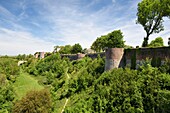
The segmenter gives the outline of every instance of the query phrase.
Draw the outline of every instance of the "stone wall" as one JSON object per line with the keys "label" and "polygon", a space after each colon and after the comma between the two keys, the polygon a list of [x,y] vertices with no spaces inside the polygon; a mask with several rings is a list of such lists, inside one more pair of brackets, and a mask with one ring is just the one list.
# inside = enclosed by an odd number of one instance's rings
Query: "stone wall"
{"label": "stone wall", "polygon": [[141,65],[143,60],[150,59],[152,64],[156,66],[158,66],[162,65],[165,61],[166,59],[170,59],[170,47],[161,47],[157,48],[142,48],[130,49],[126,49],[124,52],[124,56],[125,66],[131,66],[129,67],[136,69],[134,68],[138,68],[139,65]]}
{"label": "stone wall", "polygon": [[86,54],[83,54],[79,53],[81,54],[62,54],[60,55],[62,59],[63,58],[65,57],[70,59],[71,60],[76,60],[81,59],[86,56],[84,55]]}
{"label": "stone wall", "polygon": [[158,48],[144,48],[126,49],[125,50],[122,48],[110,48],[107,50],[106,51],[105,70],[109,70],[114,68],[125,67],[129,67],[133,69],[137,69],[138,67],[139,66],[143,64],[141,63],[147,59],[150,60],[152,65],[154,66],[158,66],[162,65],[165,61],[166,59],[170,59],[170,47],[160,47]]}
{"label": "stone wall", "polygon": [[78,60],[83,58],[84,57],[89,57],[93,59],[99,57],[97,56],[104,57],[105,57],[105,53],[103,51],[102,53],[98,53],[84,54],[81,53],[77,54],[62,54],[60,55],[62,59],[63,58],[65,57],[70,59],[71,60]]}
{"label": "stone wall", "polygon": [[[68,58],[71,60],[78,60],[83,58],[84,57],[89,57],[93,59],[98,57],[99,56],[103,58],[104,57],[106,57],[105,62],[105,70],[109,70],[114,68],[125,67],[129,67],[133,69],[139,68],[137,67],[140,65],[141,65],[143,60],[150,59],[153,66],[158,66],[162,65],[165,61],[166,59],[170,59],[170,47],[161,47],[157,48],[138,48],[132,49],[114,48],[109,48],[105,51],[107,52],[98,53],[84,54],[61,54],[61,58],[67,57]],[[40,52],[38,53],[40,58],[44,58],[44,56],[45,52]]]}

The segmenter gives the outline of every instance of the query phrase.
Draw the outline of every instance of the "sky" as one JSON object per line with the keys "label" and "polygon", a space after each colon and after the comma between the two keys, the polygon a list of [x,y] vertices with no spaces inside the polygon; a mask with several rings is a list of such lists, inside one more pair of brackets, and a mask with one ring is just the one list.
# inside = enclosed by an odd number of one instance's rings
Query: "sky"
{"label": "sky", "polygon": [[[142,0],[0,0],[0,55],[7,55],[30,54],[34,54],[35,52],[42,51],[49,52],[53,51],[55,45],[59,45],[59,46],[68,44],[73,45],[76,43],[80,43],[83,48],[89,48],[96,39],[96,38],[107,34],[112,31],[120,29],[123,33],[125,42],[125,44],[133,46],[141,46],[143,39],[146,34],[143,28],[140,24],[136,24],[137,4]],[[165,30],[157,34],[152,34],[149,41],[150,41],[159,36],[163,37],[165,45],[167,45],[168,37],[170,37],[170,20],[165,17],[164,26]]]}

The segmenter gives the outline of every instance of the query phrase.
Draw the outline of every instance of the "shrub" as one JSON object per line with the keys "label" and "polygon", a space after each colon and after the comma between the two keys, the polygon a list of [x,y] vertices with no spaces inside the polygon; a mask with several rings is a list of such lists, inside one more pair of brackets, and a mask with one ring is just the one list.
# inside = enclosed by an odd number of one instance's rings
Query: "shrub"
{"label": "shrub", "polygon": [[45,90],[37,91],[31,91],[28,93],[27,94],[27,95],[20,100],[16,102],[13,108],[13,113],[49,113],[51,108],[51,101],[50,94],[48,90],[44,89]]}

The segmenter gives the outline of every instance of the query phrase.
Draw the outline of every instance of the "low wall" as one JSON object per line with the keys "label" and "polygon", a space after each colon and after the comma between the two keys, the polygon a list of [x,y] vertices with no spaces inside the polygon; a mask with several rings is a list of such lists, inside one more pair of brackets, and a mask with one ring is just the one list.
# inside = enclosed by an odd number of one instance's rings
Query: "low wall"
{"label": "low wall", "polygon": [[65,57],[70,59],[71,60],[78,60],[83,58],[84,57],[89,57],[93,59],[97,58],[98,56],[103,57],[105,57],[105,52],[101,52],[103,53],[98,53],[84,54],[80,54],[82,53],[76,54],[62,54],[60,55],[62,59],[63,58]]}

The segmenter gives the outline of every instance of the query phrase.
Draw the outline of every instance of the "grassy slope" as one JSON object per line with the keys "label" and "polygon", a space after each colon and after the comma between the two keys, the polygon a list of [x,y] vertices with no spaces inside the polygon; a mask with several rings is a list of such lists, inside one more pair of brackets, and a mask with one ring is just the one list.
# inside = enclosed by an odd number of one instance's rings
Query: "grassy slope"
{"label": "grassy slope", "polygon": [[19,99],[21,99],[28,91],[33,90],[39,90],[43,89],[43,86],[39,85],[37,81],[38,80],[36,80],[28,74],[26,73],[21,73],[19,77],[17,77],[16,82],[14,84],[14,88],[16,92],[18,100]]}

